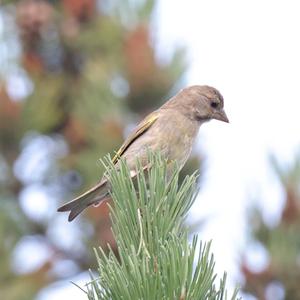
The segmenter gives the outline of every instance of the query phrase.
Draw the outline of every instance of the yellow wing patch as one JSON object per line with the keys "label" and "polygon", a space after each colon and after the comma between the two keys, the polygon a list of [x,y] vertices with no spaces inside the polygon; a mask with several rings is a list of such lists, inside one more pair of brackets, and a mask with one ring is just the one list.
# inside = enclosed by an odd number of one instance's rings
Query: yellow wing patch
{"label": "yellow wing patch", "polygon": [[116,153],[116,154],[112,160],[115,165],[119,159],[130,145],[140,136],[147,131],[158,118],[158,114],[157,112],[153,112],[153,113],[149,115],[141,122],[133,133],[128,136],[130,137],[128,137],[120,148]]}

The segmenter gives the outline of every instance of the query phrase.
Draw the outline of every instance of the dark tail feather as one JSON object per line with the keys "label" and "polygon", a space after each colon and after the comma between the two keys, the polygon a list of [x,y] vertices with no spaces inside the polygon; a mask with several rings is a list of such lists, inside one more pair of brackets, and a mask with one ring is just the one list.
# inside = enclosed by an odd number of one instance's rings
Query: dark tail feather
{"label": "dark tail feather", "polygon": [[[110,188],[107,180],[105,179],[84,193],[73,200],[58,208],[58,211],[60,212],[71,211],[67,220],[71,221],[86,208],[91,205],[97,205],[110,198],[109,190]],[[133,170],[130,173],[131,177],[134,178],[137,176],[137,172]],[[147,165],[143,167],[143,171],[149,168],[151,164],[147,164]]]}
{"label": "dark tail feather", "polygon": [[107,186],[107,181],[105,180],[99,183],[89,190],[71,201],[60,207],[58,210],[60,212],[70,211],[70,213],[68,219],[69,223],[71,221],[77,216],[86,208],[91,205],[94,205],[99,203],[108,198],[109,194],[109,192]]}

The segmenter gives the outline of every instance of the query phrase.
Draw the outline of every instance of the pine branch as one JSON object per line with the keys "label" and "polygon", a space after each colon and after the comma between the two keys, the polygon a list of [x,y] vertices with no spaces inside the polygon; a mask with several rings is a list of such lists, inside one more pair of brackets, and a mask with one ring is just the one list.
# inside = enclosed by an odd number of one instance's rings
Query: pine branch
{"label": "pine branch", "polygon": [[[95,252],[99,266],[99,279],[92,276],[92,280],[87,286],[89,300],[108,299],[113,300],[117,299],[132,300],[169,299],[192,300],[197,299],[218,300],[227,299],[225,288],[226,275],[224,275],[220,283],[216,284],[215,264],[213,256],[210,252],[210,243],[206,244],[200,243],[199,255],[197,250],[198,240],[196,235],[190,245],[188,241],[188,232],[184,225],[184,221],[189,209],[195,200],[195,187],[196,175],[187,176],[182,184],[178,187],[178,168],[174,167],[172,178],[167,178],[167,162],[157,154],[149,154],[150,170],[145,172],[139,163],[136,177],[133,181],[130,177],[130,171],[125,162],[121,161],[120,171],[116,171],[110,159],[106,160],[107,171],[112,187],[112,195],[114,206],[110,208],[114,234],[117,244],[119,258],[115,255],[111,249],[107,255],[101,248]],[[236,299],[236,291],[230,299]]]}

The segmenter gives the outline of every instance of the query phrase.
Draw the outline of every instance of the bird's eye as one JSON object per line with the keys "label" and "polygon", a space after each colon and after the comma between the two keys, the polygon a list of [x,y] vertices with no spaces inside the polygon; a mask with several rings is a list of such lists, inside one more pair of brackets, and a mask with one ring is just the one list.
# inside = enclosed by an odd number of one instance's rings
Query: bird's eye
{"label": "bird's eye", "polygon": [[218,106],[218,102],[213,101],[212,103],[211,101],[211,107],[213,108],[217,108]]}

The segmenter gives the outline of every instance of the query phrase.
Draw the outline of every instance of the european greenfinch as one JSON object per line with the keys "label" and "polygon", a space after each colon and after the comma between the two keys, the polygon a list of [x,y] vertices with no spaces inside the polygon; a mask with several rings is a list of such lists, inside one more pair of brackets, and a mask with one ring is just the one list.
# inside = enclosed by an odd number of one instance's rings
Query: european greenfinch
{"label": "european greenfinch", "polygon": [[[229,122],[224,110],[224,103],[222,95],[214,87],[195,85],[183,89],[158,109],[147,116],[135,129],[128,137],[118,151],[113,159],[114,165],[118,168],[120,156],[124,159],[132,172],[133,177],[135,174],[137,158],[141,163],[143,168],[148,168],[147,161],[149,150],[154,151],[159,151],[163,158],[176,163],[179,169],[183,167],[187,160],[191,152],[193,143],[202,124],[212,119]],[[70,211],[68,220],[71,221],[87,207],[93,205],[97,205],[110,197],[110,187],[109,180],[104,176],[99,183],[78,197],[59,208],[58,211]]]}

